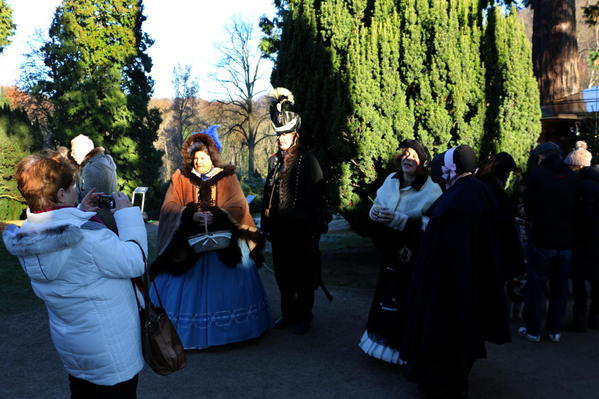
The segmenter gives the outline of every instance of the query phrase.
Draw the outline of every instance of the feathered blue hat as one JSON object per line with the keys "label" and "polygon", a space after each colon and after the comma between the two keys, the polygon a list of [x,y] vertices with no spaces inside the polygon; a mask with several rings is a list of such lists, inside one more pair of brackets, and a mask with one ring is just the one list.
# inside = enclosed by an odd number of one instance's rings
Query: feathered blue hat
{"label": "feathered blue hat", "polygon": [[211,138],[212,138],[216,146],[218,151],[221,152],[222,150],[222,144],[219,139],[217,130],[220,125],[213,125],[200,132],[195,132],[192,134],[197,134],[199,133],[207,135]]}

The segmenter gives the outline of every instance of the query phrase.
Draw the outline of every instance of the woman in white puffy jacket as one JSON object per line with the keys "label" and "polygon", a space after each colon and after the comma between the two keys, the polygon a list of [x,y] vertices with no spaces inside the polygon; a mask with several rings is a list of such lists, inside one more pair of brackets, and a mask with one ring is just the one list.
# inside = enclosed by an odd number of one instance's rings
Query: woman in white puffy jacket
{"label": "woman in white puffy jacket", "polygon": [[16,175],[19,190],[28,203],[27,219],[20,228],[10,225],[3,233],[4,242],[10,253],[17,256],[22,267],[29,277],[35,294],[44,301],[48,312],[51,338],[69,375],[71,398],[135,398],[138,375],[143,366],[139,317],[131,279],[141,275],[145,269],[141,251],[147,252],[147,236],[140,210],[132,205],[127,196],[121,193],[113,193],[115,208],[114,216],[118,226],[119,236],[108,229],[95,216],[97,194],[92,191],[84,199],[78,208],[74,207],[77,197],[75,167],[57,152],[47,151],[25,157],[17,164]]}
{"label": "woman in white puffy jacket", "polygon": [[432,204],[442,193],[441,189],[428,175],[429,152],[421,143],[415,140],[404,140],[398,161],[398,171],[390,174],[379,189],[369,215],[374,223],[372,227],[376,232],[374,239],[383,252],[383,261],[375,294],[369,315],[367,328],[362,337],[359,345],[364,352],[373,357],[395,364],[401,364],[398,347],[401,333],[402,305],[422,233],[426,226],[428,219],[424,214]]}

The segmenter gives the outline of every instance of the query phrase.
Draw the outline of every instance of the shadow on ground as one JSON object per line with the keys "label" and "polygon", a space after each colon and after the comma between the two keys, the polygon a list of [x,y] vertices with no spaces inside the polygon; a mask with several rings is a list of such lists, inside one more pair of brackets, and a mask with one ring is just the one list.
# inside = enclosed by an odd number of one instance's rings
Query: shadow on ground
{"label": "shadow on ground", "polygon": [[[325,278],[335,298],[330,304],[321,292],[317,293],[313,327],[309,334],[299,337],[286,330],[271,330],[259,339],[202,351],[189,351],[187,368],[170,376],[160,377],[147,368],[142,372],[138,393],[141,398],[304,398],[420,398],[415,388],[403,378],[401,369],[365,356],[357,346],[364,327],[378,271],[376,252],[368,242],[345,229],[333,229],[323,240],[323,269]],[[599,332],[583,334],[563,334],[563,342],[556,344],[545,342],[531,344],[514,335],[513,343],[500,346],[488,345],[489,359],[476,362],[471,377],[471,397],[488,399],[513,398],[596,398],[599,390]],[[49,337],[46,311],[38,305],[23,312],[0,315],[0,397],[23,399],[68,398],[67,378]],[[278,292],[272,273],[265,267],[260,272],[270,301],[273,317],[279,316]],[[150,238],[155,237],[156,225],[147,225]],[[515,322],[512,327],[514,332],[519,323]]]}

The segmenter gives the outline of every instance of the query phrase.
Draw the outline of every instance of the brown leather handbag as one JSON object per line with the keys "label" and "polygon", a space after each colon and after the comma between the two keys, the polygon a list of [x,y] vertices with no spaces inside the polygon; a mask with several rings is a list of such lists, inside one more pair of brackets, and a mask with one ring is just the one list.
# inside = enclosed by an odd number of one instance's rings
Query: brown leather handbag
{"label": "brown leather handbag", "polygon": [[142,290],[145,307],[140,304],[135,283],[132,281],[141,321],[142,347],[143,356],[147,364],[157,373],[161,375],[168,375],[186,366],[186,358],[183,346],[176,330],[169,318],[163,306],[158,292],[155,286],[154,287],[159,304],[159,306],[155,306],[150,300],[149,291],[152,285],[149,280],[148,268],[145,255],[142,249],[142,254],[144,259],[145,269],[142,279]]}

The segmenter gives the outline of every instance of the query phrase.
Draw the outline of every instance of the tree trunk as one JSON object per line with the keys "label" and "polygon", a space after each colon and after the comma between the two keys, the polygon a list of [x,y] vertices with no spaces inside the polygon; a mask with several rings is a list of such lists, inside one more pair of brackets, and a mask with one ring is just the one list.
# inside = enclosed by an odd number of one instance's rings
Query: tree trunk
{"label": "tree trunk", "polygon": [[253,142],[248,142],[248,177],[252,177],[256,175],[255,164],[255,143]]}
{"label": "tree trunk", "polygon": [[533,55],[534,71],[539,84],[542,104],[550,103],[578,92],[579,88],[578,51],[576,36],[576,27],[575,0],[532,0],[532,6],[534,10],[533,29]]}

